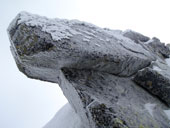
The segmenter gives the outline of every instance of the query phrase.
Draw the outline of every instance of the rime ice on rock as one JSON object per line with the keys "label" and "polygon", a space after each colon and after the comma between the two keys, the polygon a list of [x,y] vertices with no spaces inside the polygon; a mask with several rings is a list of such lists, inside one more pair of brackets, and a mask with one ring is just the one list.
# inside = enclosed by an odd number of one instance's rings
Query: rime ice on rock
{"label": "rime ice on rock", "polygon": [[[150,38],[139,33],[129,30],[125,31],[104,29],[88,23],[75,20],[51,19],[31,14],[26,12],[22,12],[17,15],[8,28],[8,32],[11,43],[11,50],[19,70],[30,78],[57,83],[59,84],[64,94],[67,98],[73,110],[75,120],[79,120],[80,125],[84,128],[136,128],[140,127],[157,128],[168,128],[170,120],[168,118],[164,110],[168,111],[170,104],[170,72],[169,60],[164,58],[169,58],[170,52],[168,45],[165,45],[156,38]],[[69,126],[72,128],[76,126]]]}

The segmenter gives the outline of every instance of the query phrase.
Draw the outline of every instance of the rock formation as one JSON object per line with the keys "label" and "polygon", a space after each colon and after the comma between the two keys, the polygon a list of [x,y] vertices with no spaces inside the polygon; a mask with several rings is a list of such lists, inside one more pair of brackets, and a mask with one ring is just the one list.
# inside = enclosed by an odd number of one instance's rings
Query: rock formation
{"label": "rock formation", "polygon": [[17,65],[20,71],[30,78],[57,83],[58,83],[73,109],[80,119],[82,128],[170,128],[170,121],[164,111],[170,107],[170,66],[166,61],[170,54],[170,49],[158,39],[154,37],[152,39],[139,33],[129,30],[125,31],[104,29],[88,23],[75,20],[51,19],[21,11],[11,23],[8,29],[9,38],[11,43],[11,49]]}

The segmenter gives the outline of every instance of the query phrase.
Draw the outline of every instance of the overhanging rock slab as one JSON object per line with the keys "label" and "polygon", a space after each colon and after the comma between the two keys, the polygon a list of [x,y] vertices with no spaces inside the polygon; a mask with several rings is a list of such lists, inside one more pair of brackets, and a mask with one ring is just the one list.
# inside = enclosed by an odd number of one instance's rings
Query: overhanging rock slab
{"label": "overhanging rock slab", "polygon": [[[167,91],[168,99],[153,95],[152,91],[146,89],[139,81],[148,81],[144,78],[145,74],[140,75],[141,79],[137,79],[141,71],[149,68],[153,68],[152,65],[155,61],[161,62],[165,62],[165,58],[169,57],[170,49],[159,41],[154,41],[155,38],[151,39],[139,33],[129,30],[124,32],[119,30],[104,29],[88,23],[75,20],[51,19],[21,11],[11,23],[8,29],[9,38],[11,43],[11,49],[17,65],[20,71],[30,78],[57,83],[58,83],[69,102],[79,117],[84,128],[146,128],[168,128],[170,122],[164,112],[164,110],[168,109],[170,89]],[[161,82],[162,86],[164,86],[164,82]],[[158,86],[154,85],[155,90]],[[157,47],[161,45],[161,49]]]}

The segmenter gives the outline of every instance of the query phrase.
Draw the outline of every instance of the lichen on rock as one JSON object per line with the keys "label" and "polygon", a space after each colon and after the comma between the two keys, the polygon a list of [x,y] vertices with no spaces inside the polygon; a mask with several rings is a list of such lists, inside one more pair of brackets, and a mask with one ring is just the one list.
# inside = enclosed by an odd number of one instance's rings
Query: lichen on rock
{"label": "lichen on rock", "polygon": [[[25,12],[20,12],[11,23],[8,29],[9,38],[11,43],[11,50],[17,65],[20,71],[30,78],[56,83],[60,86],[69,103],[75,112],[81,123],[81,128],[169,128],[170,121],[164,112],[164,110],[168,110],[170,105],[170,67],[166,62],[165,58],[169,58],[170,52],[169,46],[164,44],[157,38],[150,38],[139,33],[130,30],[124,31],[118,30],[104,29],[88,23],[76,20],[50,19]],[[153,104],[155,105],[148,109],[148,104]]]}

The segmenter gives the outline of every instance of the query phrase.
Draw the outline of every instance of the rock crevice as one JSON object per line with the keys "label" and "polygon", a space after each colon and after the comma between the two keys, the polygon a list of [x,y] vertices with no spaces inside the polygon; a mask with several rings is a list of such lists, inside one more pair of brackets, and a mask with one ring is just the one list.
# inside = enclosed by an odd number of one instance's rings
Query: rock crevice
{"label": "rock crevice", "polygon": [[[169,109],[170,103],[170,64],[167,63],[170,53],[170,48],[166,45],[162,43],[156,38],[150,38],[139,33],[130,30],[126,31],[104,29],[88,23],[74,20],[50,19],[25,12],[20,12],[11,23],[8,29],[8,32],[11,44],[11,49],[17,65],[21,72],[22,72],[30,78],[57,83],[58,83],[70,104],[80,119],[82,128],[165,128],[169,128],[170,124],[170,121],[163,111]],[[152,111],[150,111],[150,106],[152,106]]]}

